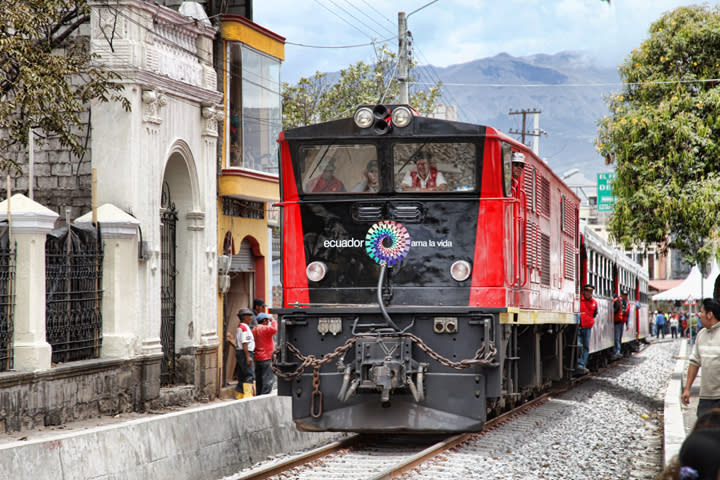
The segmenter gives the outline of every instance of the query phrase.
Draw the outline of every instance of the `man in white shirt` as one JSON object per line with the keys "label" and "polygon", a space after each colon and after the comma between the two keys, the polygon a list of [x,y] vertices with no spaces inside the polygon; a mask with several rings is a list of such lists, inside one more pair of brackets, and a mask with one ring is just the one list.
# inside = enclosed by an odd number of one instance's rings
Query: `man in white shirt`
{"label": "man in white shirt", "polygon": [[236,388],[237,393],[236,398],[240,399],[245,398],[250,398],[254,396],[255,369],[254,362],[254,358],[255,342],[250,325],[253,318],[253,314],[251,310],[244,308],[237,313],[240,320],[236,334],[236,356],[238,368],[238,382]]}
{"label": "man in white shirt", "polygon": [[428,191],[445,191],[448,189],[447,182],[443,174],[436,168],[431,165],[431,154],[426,151],[422,151],[417,154],[415,161],[416,163],[416,168],[407,172],[404,177],[401,183],[401,189],[405,191],[415,191],[419,190]]}
{"label": "man in white shirt", "polygon": [[720,408],[720,302],[710,298],[706,298],[702,302],[699,318],[703,328],[698,334],[692,351],[689,360],[686,385],[681,396],[682,404],[689,405],[690,389],[701,367],[703,367],[697,412],[697,417],[714,408]]}

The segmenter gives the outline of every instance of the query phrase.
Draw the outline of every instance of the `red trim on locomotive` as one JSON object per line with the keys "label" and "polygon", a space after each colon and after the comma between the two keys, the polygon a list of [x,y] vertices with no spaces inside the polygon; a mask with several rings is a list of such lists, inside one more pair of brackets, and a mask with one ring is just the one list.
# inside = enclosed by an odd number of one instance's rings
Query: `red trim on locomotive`
{"label": "red trim on locomotive", "polygon": [[492,200],[486,199],[480,201],[477,213],[478,217],[471,286],[469,301],[470,306],[502,307],[506,305],[505,274],[505,260],[506,236],[504,232],[503,220],[506,201],[500,199]]}
{"label": "red trim on locomotive", "polygon": [[283,139],[285,134],[281,133],[279,139],[281,150],[283,199],[283,236],[285,240],[283,245],[284,253],[283,283],[284,289],[283,306],[288,308],[292,304],[309,304],[308,280],[306,274],[306,261],[303,237],[302,220],[299,206],[297,202],[299,197],[288,143]]}

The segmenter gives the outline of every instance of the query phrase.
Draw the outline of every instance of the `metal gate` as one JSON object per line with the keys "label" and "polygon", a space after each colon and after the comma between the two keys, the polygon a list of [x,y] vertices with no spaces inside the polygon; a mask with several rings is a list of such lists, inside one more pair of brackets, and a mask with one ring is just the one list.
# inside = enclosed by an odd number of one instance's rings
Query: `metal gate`
{"label": "metal gate", "polygon": [[163,359],[161,365],[161,385],[165,386],[175,384],[176,364],[175,358],[176,288],[176,226],[178,217],[176,208],[172,201],[168,184],[164,181],[162,190],[161,205],[161,270],[162,274],[161,295],[161,331],[160,335],[163,352]]}
{"label": "metal gate", "polygon": [[49,233],[46,240],[45,249],[46,277],[46,339],[52,348],[52,362],[56,363],[95,358],[99,358],[102,341],[102,277],[103,249],[99,228],[89,227],[65,226]]}
{"label": "metal gate", "polygon": [[5,223],[0,229],[0,371],[12,370],[14,366],[13,361],[14,357],[13,348],[13,344],[15,292],[15,244],[10,242],[8,226]]}

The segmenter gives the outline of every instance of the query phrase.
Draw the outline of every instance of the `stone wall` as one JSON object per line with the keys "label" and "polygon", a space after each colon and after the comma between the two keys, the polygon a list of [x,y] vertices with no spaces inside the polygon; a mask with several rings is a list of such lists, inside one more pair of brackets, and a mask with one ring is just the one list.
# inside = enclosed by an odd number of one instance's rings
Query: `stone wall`
{"label": "stone wall", "polygon": [[101,359],[81,361],[58,365],[49,371],[29,372],[0,372],[0,433],[58,425],[74,421],[133,411],[144,412],[159,405],[159,379],[160,357],[128,360]]}
{"label": "stone wall", "polygon": [[[56,138],[50,137],[42,142],[37,139],[34,151],[33,182],[33,199],[59,214],[58,226],[65,223],[66,208],[69,208],[71,221],[91,209],[91,153],[89,149],[82,158],[78,158],[60,145]],[[21,193],[29,197],[30,173],[27,150],[19,151],[17,157],[21,172],[15,171],[11,173],[11,186],[13,193]],[[86,128],[82,135],[87,137],[88,149],[90,144],[90,129]],[[81,115],[82,122],[87,122],[90,113],[86,112]]]}

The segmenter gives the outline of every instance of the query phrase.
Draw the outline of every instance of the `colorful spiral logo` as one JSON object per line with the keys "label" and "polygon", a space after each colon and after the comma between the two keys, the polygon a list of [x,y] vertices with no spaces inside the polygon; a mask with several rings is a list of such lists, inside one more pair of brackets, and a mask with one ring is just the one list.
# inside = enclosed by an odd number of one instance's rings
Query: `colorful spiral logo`
{"label": "colorful spiral logo", "polygon": [[369,230],[365,239],[365,245],[367,253],[373,260],[379,264],[384,264],[390,266],[397,264],[404,259],[410,248],[410,237],[406,229],[402,224],[392,221],[385,221],[374,224]]}

